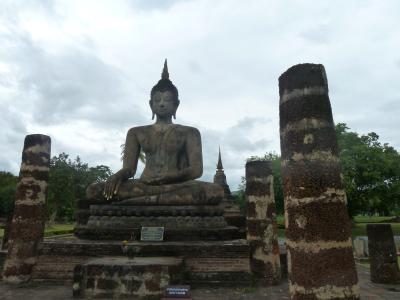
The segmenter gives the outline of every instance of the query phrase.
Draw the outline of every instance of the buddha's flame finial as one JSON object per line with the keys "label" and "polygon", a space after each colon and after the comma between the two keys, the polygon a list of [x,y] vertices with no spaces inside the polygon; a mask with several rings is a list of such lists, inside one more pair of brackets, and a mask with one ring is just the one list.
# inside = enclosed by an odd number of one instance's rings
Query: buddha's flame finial
{"label": "buddha's flame finial", "polygon": [[169,75],[167,63],[167,59],[165,59],[164,65],[161,77],[162,80],[167,80],[169,79]]}

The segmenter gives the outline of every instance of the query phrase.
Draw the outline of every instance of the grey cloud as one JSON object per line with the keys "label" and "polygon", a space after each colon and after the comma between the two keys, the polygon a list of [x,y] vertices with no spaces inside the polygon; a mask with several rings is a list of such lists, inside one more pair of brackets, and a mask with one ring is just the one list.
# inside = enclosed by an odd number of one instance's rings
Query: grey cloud
{"label": "grey cloud", "polygon": [[[400,110],[400,98],[399,98],[392,101],[387,102],[381,105],[380,104],[379,110],[380,110],[385,113],[389,113],[391,114],[395,112],[398,113]],[[398,117],[397,115],[396,117]]]}
{"label": "grey cloud", "polygon": [[300,35],[305,39],[314,43],[326,43],[329,39],[329,28],[328,24],[320,24],[318,25],[312,24],[312,26],[310,29],[303,31]]}
{"label": "grey cloud", "polygon": [[91,53],[74,49],[67,49],[61,54],[57,55],[51,54],[34,43],[27,34],[22,32],[11,36],[0,36],[1,38],[6,40],[12,45],[0,51],[4,59],[16,69],[18,89],[25,97],[24,101],[32,101],[34,109],[32,115],[35,121],[40,124],[57,124],[76,119],[85,119],[91,122],[108,126],[123,126],[130,122],[139,123],[144,120],[142,113],[138,106],[132,102],[124,88],[129,84],[121,71],[103,61]]}
{"label": "grey cloud", "polygon": [[129,3],[135,8],[143,10],[163,10],[168,9],[177,3],[186,1],[184,0],[154,0],[150,1],[146,0],[134,0],[127,3]]}
{"label": "grey cloud", "polygon": [[197,61],[192,60],[188,62],[188,66],[191,71],[196,74],[202,73],[203,71],[202,67],[200,66],[202,65],[197,62]]}
{"label": "grey cloud", "polygon": [[228,129],[219,131],[215,130],[200,129],[202,135],[203,149],[204,179],[212,181],[213,176],[215,173],[218,155],[218,149],[219,145],[221,148],[223,163],[227,177],[229,173],[229,179],[233,186],[236,187],[244,173],[244,169],[245,159],[255,154],[268,152],[268,146],[271,142],[263,138],[250,139],[252,131],[261,123],[266,123],[271,121],[265,118],[243,118],[236,124]]}
{"label": "grey cloud", "polygon": [[26,126],[21,115],[12,111],[8,107],[4,107],[0,110],[2,111],[2,116],[0,119],[0,128],[2,128],[0,136],[0,170],[3,171],[4,170],[9,171],[15,174],[18,174],[18,167],[20,162],[24,138],[27,133]]}
{"label": "grey cloud", "polygon": [[47,16],[59,17],[60,16],[56,13],[54,0],[32,0],[28,1],[20,0],[2,0],[0,12],[0,17],[12,23],[16,24],[20,17],[20,14],[23,12],[30,11],[28,12],[36,11],[41,13]]}

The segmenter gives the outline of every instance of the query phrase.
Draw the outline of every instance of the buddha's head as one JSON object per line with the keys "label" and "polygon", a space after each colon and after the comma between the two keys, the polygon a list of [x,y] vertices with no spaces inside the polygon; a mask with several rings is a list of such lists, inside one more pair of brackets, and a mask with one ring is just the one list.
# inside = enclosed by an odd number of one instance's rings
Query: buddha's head
{"label": "buddha's head", "polygon": [[178,96],[178,90],[169,79],[169,76],[167,64],[167,60],[165,60],[164,67],[162,73],[161,78],[156,85],[152,88],[151,93],[151,98],[149,102],[153,115],[153,120],[155,115],[161,117],[165,117],[172,116],[176,119],[176,111],[178,107],[180,102]]}

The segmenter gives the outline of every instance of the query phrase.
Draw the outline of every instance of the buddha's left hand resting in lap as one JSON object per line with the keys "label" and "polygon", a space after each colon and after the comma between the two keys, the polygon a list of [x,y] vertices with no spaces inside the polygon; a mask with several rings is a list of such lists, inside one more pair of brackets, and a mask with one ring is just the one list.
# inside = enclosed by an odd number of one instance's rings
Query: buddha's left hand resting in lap
{"label": "buddha's left hand resting in lap", "polygon": [[[156,118],[155,124],[131,128],[127,134],[123,158],[123,167],[105,183],[99,183],[90,185],[87,190],[87,199],[109,200],[138,199],[152,196],[163,195],[163,200],[154,200],[159,204],[168,204],[169,200],[181,202],[188,200],[188,204],[196,204],[191,202],[207,203],[211,199],[218,202],[223,196],[223,191],[221,187],[215,184],[193,180],[202,176],[203,169],[201,137],[199,131],[195,128],[171,123],[175,115],[180,102],[178,96],[178,90],[170,81],[166,62],[165,62],[161,80],[151,89],[151,98],[149,102],[153,114]],[[146,160],[145,167],[140,179],[128,180],[135,175],[141,150],[145,153]],[[175,195],[182,195],[181,200],[177,201]]]}

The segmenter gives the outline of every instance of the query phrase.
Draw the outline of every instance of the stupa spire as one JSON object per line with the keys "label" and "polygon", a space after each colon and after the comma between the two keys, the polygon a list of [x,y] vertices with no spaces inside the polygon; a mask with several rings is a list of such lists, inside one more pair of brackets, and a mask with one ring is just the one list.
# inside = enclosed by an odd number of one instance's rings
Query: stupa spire
{"label": "stupa spire", "polygon": [[219,146],[219,153],[217,167],[218,170],[223,170],[223,168],[221,156],[221,151]]}
{"label": "stupa spire", "polygon": [[227,183],[225,174],[223,168],[221,156],[221,151],[219,146],[219,151],[217,167],[215,176],[214,177],[214,183],[216,183],[220,185],[224,188],[224,191],[226,196],[231,194],[229,187]]}

